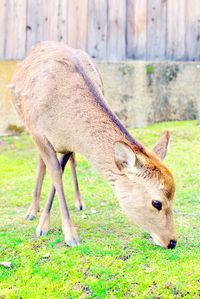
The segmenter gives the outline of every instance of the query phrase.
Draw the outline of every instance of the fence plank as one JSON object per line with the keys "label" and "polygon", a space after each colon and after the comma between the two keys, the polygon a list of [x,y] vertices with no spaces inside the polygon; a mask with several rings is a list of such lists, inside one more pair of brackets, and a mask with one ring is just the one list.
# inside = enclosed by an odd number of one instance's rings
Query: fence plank
{"label": "fence plank", "polygon": [[6,5],[7,1],[6,0],[2,0],[1,2],[0,0],[0,26],[1,30],[0,35],[0,59],[3,59],[4,57],[5,48],[6,36]]}
{"label": "fence plank", "polygon": [[110,60],[124,60],[126,56],[126,5],[126,1],[116,0],[108,0],[108,20],[107,47],[107,58]]}
{"label": "fence plank", "polygon": [[198,60],[200,60],[200,1],[198,0],[194,0],[190,1],[187,1],[187,5],[186,8],[187,12],[186,23],[187,27],[186,32],[186,58],[193,61]]}
{"label": "fence plank", "polygon": [[94,0],[88,0],[88,25],[87,46],[87,50],[90,55],[94,58],[101,60],[106,58],[107,44],[107,0],[100,0],[102,1]]}
{"label": "fence plank", "polygon": [[77,48],[86,49],[87,35],[87,15],[88,1],[86,0],[69,0],[68,7],[68,44],[73,47]]}
{"label": "fence plank", "polygon": [[25,53],[26,33],[26,0],[7,0],[6,3],[6,11],[7,17],[5,21],[6,23],[6,32],[5,49],[4,54],[6,59],[15,59],[24,57]]}
{"label": "fence plank", "polygon": [[146,33],[147,11],[146,0],[128,0],[127,5],[127,54],[127,58],[134,59],[145,59],[146,57]]}
{"label": "fence plank", "polygon": [[172,59],[183,60],[185,56],[185,43],[186,39],[185,32],[186,28],[185,24],[186,14],[186,0],[168,0],[167,11],[167,29],[168,27],[167,34],[167,54],[166,52],[167,59]]}
{"label": "fence plank", "polygon": [[88,0],[79,0],[77,9],[78,11],[78,21],[79,27],[78,25],[77,43],[77,47],[82,49],[85,50],[86,50],[87,46],[87,38],[88,20]]}
{"label": "fence plank", "polygon": [[45,23],[47,19],[47,15],[45,16],[44,8],[48,1],[44,0],[39,0],[31,1],[33,0],[28,0],[27,27],[27,49],[28,51],[31,47],[31,46],[38,42],[43,40],[44,36],[43,31],[44,33],[44,23]]}
{"label": "fence plank", "polygon": [[94,58],[101,60],[145,59],[150,60],[161,60],[165,59],[180,60],[200,60],[200,0],[0,0],[0,59],[18,59],[23,58],[32,45],[43,40],[53,40],[62,41],[71,45],[85,50]]}
{"label": "fence plank", "polygon": [[45,16],[43,11],[43,15],[44,26],[43,35],[43,39],[49,40],[53,40],[62,41],[66,43],[67,41],[68,32],[67,21],[68,1],[64,0],[57,0],[51,1],[53,0],[49,1],[46,1],[45,4]]}
{"label": "fence plank", "polygon": [[76,47],[77,39],[77,2],[76,0],[72,1],[69,0],[68,5],[68,24],[67,22],[68,30],[68,40],[67,40],[69,45],[73,47]]}
{"label": "fence plank", "polygon": [[166,45],[166,36],[167,30],[166,26],[167,8],[167,0],[148,0],[147,7],[148,14],[147,21],[147,59],[154,60],[159,59],[165,59]]}
{"label": "fence plank", "polygon": [[[57,6],[57,38],[52,38],[55,40],[61,41],[67,43],[68,34],[67,19],[68,1],[66,0],[59,0]],[[56,15],[56,12],[53,14]]]}

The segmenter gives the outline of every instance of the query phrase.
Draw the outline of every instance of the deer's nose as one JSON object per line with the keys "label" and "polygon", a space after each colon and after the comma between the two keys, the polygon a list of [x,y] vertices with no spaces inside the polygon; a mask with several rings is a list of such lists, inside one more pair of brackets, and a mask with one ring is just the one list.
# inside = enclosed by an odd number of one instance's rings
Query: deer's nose
{"label": "deer's nose", "polygon": [[170,242],[168,246],[168,249],[172,249],[175,248],[175,247],[177,243],[177,241],[175,240],[170,240]]}

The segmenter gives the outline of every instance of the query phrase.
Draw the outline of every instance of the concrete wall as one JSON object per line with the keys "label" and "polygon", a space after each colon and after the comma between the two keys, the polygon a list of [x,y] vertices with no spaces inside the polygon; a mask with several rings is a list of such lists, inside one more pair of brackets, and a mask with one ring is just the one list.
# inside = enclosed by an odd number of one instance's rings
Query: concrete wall
{"label": "concrete wall", "polygon": [[[123,124],[129,127],[143,127],[150,123],[169,120],[200,119],[200,62],[153,62],[129,61],[125,62],[108,63],[100,62],[96,63],[103,80],[106,100],[121,120]],[[15,124],[19,127],[21,124],[12,107],[10,99],[10,92],[6,89],[6,85],[10,82],[11,76],[16,66],[16,62],[6,61],[8,62],[0,61],[0,134],[5,133],[9,125]]]}
{"label": "concrete wall", "polygon": [[6,88],[6,85],[10,83],[12,75],[14,71],[16,66],[16,62],[12,61],[0,61],[0,135],[5,134],[9,125],[14,124],[18,126],[22,125],[19,119],[12,106],[11,101],[10,92],[11,91]]}
{"label": "concrete wall", "polygon": [[105,96],[110,105],[122,121],[126,126],[135,127],[145,126],[150,123],[168,120],[176,120],[195,119],[200,118],[200,63],[192,62],[153,62],[131,61],[123,63],[98,63],[98,68],[102,76],[105,89]]}

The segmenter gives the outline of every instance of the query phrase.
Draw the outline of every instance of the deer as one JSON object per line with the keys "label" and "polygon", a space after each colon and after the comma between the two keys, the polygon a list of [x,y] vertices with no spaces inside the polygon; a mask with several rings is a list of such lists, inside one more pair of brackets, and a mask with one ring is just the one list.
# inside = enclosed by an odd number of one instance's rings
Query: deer
{"label": "deer", "polygon": [[[49,41],[45,41],[33,46],[26,57],[17,67],[10,86],[14,107],[26,126],[32,137],[41,158],[49,173],[58,196],[64,239],[65,243],[71,247],[78,245],[80,241],[69,212],[63,188],[62,176],[63,170],[57,157],[57,153],[65,154],[67,163],[72,154],[78,153],[85,157],[89,162],[102,176],[105,180],[109,182],[117,198],[121,208],[131,221],[150,234],[156,244],[169,249],[175,248],[177,241],[173,216],[173,208],[175,193],[175,181],[171,172],[163,162],[168,150],[170,139],[169,131],[164,132],[158,140],[152,150],[147,149],[144,145],[134,139],[106,103],[103,95],[101,79],[90,57],[82,50],[72,48],[64,43]],[[48,199],[39,221],[36,231],[38,236],[47,234],[49,228],[52,199]]]}

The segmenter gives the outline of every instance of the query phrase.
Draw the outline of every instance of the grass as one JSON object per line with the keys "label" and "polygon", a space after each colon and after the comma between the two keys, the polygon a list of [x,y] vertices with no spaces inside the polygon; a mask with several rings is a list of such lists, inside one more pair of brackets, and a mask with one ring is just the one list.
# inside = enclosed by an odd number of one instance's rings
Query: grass
{"label": "grass", "polygon": [[[65,172],[64,181],[65,187],[72,218],[77,228],[82,242],[80,246],[70,249],[63,244],[63,237],[61,232],[59,210],[56,198],[53,206],[50,231],[46,237],[36,239],[35,230],[38,219],[31,222],[24,220],[24,216],[31,200],[36,174],[37,154],[29,135],[25,134],[15,137],[3,137],[0,142],[0,261],[12,261],[12,266],[9,270],[0,266],[0,298],[109,298],[199,298],[200,280],[200,242],[199,227],[200,173],[199,165],[200,157],[200,124],[196,121],[189,122],[171,122],[152,125],[144,129],[130,130],[136,139],[151,147],[159,136],[160,132],[168,128],[171,132],[172,138],[170,152],[166,160],[167,164],[173,172],[177,183],[177,188],[175,208],[175,216],[178,238],[178,244],[175,250],[166,250],[154,245],[147,234],[130,225],[128,221],[121,211],[110,187],[82,157],[78,155],[78,172],[81,191],[87,207],[85,220],[81,218],[82,213],[76,212],[73,201],[73,188],[71,176],[69,169]],[[47,175],[42,191],[41,206],[43,206],[50,187],[50,180]],[[96,214],[91,214],[91,208],[98,210]]]}

